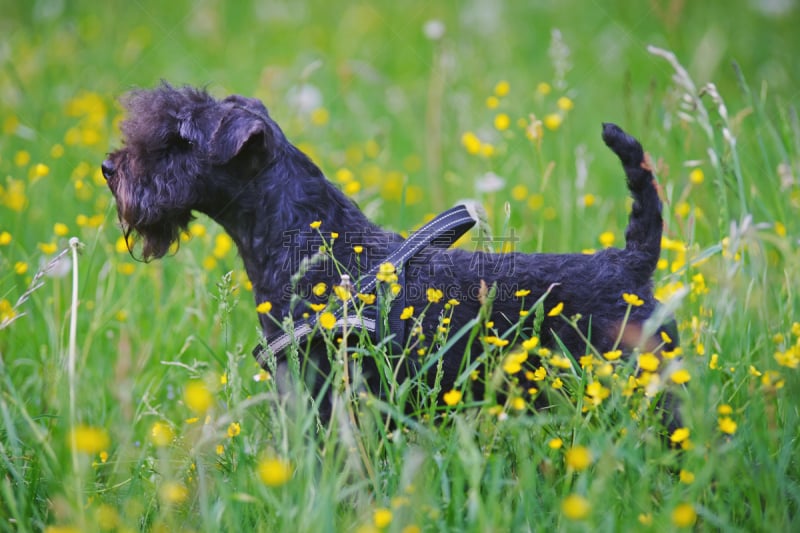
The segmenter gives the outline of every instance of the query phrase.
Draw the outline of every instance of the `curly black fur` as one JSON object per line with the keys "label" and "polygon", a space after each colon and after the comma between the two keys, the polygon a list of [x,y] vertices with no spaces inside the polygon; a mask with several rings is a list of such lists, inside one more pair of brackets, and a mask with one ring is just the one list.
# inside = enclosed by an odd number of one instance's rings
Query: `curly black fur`
{"label": "curly black fur", "polygon": [[[145,259],[162,257],[192,218],[192,211],[203,212],[222,225],[237,245],[254,290],[256,302],[271,301],[274,316],[294,315],[297,320],[307,308],[291,305],[290,277],[322,244],[319,235],[308,229],[310,221],[321,220],[325,233],[339,232],[331,252],[341,265],[364,272],[383,261],[392,246],[403,239],[374,225],[341,191],[328,181],[317,166],[286,139],[261,102],[236,95],[218,101],[202,90],[165,84],[153,90],[135,90],[123,100],[129,116],[122,124],[125,146],[111,154],[101,167],[116,200],[124,233],[140,235]],[[406,304],[421,309],[427,305],[425,289],[431,286],[445,291],[445,299],[428,310],[423,328],[431,339],[445,300],[457,298],[450,330],[457,331],[480,311],[481,284],[498,288],[491,318],[501,333],[518,321],[521,302],[513,293],[518,288],[532,291],[525,301],[533,302],[549,290],[544,307],[549,308],[562,301],[564,316],[579,315],[580,335],[560,317],[545,317],[541,330],[541,344],[555,348],[564,347],[577,357],[589,351],[585,338],[601,353],[613,348],[628,307],[621,297],[624,292],[636,294],[645,304],[632,308],[627,326],[636,334],[657,306],[651,280],[659,257],[662,231],[661,204],[640,143],[613,124],[603,124],[603,139],[621,160],[634,201],[623,249],[610,248],[591,254],[495,254],[429,247],[406,269]],[[443,390],[450,390],[466,353],[481,354],[480,346],[467,346],[466,336],[444,356]],[[313,301],[310,286],[322,280],[330,287],[340,282],[340,275],[330,268],[310,269],[296,289]],[[260,318],[265,336],[277,328],[265,315]],[[641,340],[625,334],[628,350]],[[531,315],[523,328],[530,332],[534,323]],[[352,246],[364,247],[357,258]],[[328,364],[323,359],[317,365],[324,370]],[[652,346],[663,342],[655,337]]]}

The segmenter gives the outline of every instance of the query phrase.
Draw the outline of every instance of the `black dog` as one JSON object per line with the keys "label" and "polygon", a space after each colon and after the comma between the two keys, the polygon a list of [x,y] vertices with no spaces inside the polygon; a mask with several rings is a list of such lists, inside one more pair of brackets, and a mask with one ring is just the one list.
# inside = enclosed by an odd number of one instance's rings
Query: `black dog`
{"label": "black dog", "polygon": [[[350,199],[326,179],[318,167],[286,139],[261,102],[236,95],[218,101],[204,91],[188,87],[177,89],[165,84],[155,89],[133,91],[123,100],[129,116],[121,125],[125,146],[111,154],[101,167],[117,203],[119,219],[125,235],[136,234],[142,239],[144,259],[163,257],[192,219],[192,211],[203,212],[221,224],[237,245],[254,290],[256,303],[271,302],[271,315],[259,315],[266,336],[279,329],[275,321],[290,315],[299,322],[311,303],[328,302],[328,294],[311,289],[322,282],[328,289],[341,283],[344,270],[354,282],[365,272],[376,269],[404,239],[371,223]],[[490,291],[494,296],[488,317],[498,337],[519,321],[523,304],[518,291],[531,291],[524,299],[529,305],[544,295],[545,312],[563,303],[561,317],[532,313],[522,321],[521,338],[531,335],[536,319],[542,345],[579,356],[609,351],[623,338],[622,348],[673,349],[675,344],[657,332],[651,339],[639,339],[640,328],[656,308],[651,279],[659,258],[662,232],[661,203],[640,143],[613,124],[603,124],[603,139],[622,161],[633,203],[624,249],[609,248],[592,254],[494,254],[428,246],[406,265],[395,265],[405,269],[404,306],[420,310],[429,305],[419,328],[413,331],[409,320],[401,322],[402,331],[388,332],[408,341],[399,356],[406,359],[405,372],[413,373],[424,365],[425,342],[434,339],[446,301],[455,299],[449,326],[453,333],[477,316]],[[465,358],[474,359],[485,350],[465,334],[443,357],[441,391],[448,391],[465,367]],[[326,350],[309,355],[322,375],[330,369]],[[643,304],[632,307],[626,325],[622,322],[629,308],[622,293],[636,294]],[[431,304],[426,289],[440,289],[444,297]],[[325,244],[327,261],[308,260]],[[578,316],[577,329],[564,318]],[[319,231],[308,228],[313,221],[321,221]],[[432,381],[436,365],[426,365]]]}

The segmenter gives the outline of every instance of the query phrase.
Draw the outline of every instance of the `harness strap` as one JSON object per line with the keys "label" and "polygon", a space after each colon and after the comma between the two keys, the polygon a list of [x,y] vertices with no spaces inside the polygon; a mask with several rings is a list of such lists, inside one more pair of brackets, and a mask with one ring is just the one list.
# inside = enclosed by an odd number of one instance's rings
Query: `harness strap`
{"label": "harness strap", "polygon": [[[467,205],[458,205],[440,214],[412,234],[385,258],[381,263],[390,263],[395,266],[401,286],[400,297],[392,302],[389,312],[389,332],[383,332],[378,320],[362,316],[352,316],[342,317],[342,308],[335,310],[336,325],[364,329],[382,339],[394,334],[393,344],[402,347],[405,337],[405,327],[399,317],[404,305],[404,268],[408,260],[430,245],[442,249],[447,249],[477,222],[478,218]],[[271,353],[277,356],[293,343],[301,340],[314,333],[317,328],[316,317],[295,322],[293,330],[277,332],[266,339],[266,347],[259,343],[253,351],[253,355],[262,367],[266,367],[266,356]],[[369,293],[376,289],[380,263],[360,278],[358,285],[361,293]]]}

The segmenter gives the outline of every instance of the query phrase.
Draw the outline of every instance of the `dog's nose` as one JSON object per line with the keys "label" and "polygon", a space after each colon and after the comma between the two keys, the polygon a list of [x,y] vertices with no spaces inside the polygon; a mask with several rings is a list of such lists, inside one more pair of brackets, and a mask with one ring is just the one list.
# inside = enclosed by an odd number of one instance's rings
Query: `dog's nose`
{"label": "dog's nose", "polygon": [[113,175],[115,171],[115,167],[113,163],[109,160],[105,160],[101,165],[102,174],[107,181]]}

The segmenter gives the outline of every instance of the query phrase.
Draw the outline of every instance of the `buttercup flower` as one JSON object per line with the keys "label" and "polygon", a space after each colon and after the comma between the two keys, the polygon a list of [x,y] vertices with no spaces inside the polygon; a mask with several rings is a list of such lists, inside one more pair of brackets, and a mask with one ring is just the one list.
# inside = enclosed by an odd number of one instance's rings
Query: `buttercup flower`
{"label": "buttercup flower", "polygon": [[443,395],[443,399],[446,405],[450,406],[454,406],[461,402],[462,397],[462,393],[458,390],[453,389]]}
{"label": "buttercup flower", "polygon": [[269,487],[278,487],[283,485],[288,482],[292,475],[292,468],[290,463],[283,459],[273,457],[269,457],[260,461],[258,468],[258,473],[262,482]]}
{"label": "buttercup flower", "polygon": [[73,428],[68,439],[68,443],[74,446],[76,451],[89,454],[95,454],[101,452],[109,446],[110,442],[109,435],[105,429],[84,425],[80,425]]}
{"label": "buttercup flower", "polygon": [[188,382],[184,390],[184,403],[193,411],[201,414],[206,412],[213,405],[213,397],[204,382],[199,380]]}
{"label": "buttercup flower", "polygon": [[697,515],[693,505],[689,503],[681,503],[673,511],[671,517],[674,525],[680,528],[684,528],[693,526],[697,520]]}
{"label": "buttercup flower", "polygon": [[572,494],[563,500],[561,507],[563,513],[569,520],[583,520],[588,516],[591,510],[591,506],[588,500],[583,496],[576,494]]}
{"label": "buttercup flower", "polygon": [[384,508],[379,508],[374,511],[373,516],[373,523],[377,528],[382,529],[388,527],[392,520],[393,516],[391,510]]}
{"label": "buttercup flower", "polygon": [[576,471],[582,471],[589,467],[593,461],[592,453],[589,449],[583,446],[575,446],[566,452],[565,461],[568,467]]}
{"label": "buttercup flower", "polygon": [[623,300],[629,305],[634,307],[638,307],[644,305],[644,301],[635,294],[627,293],[623,293],[622,296]]}
{"label": "buttercup flower", "polygon": [[330,330],[334,328],[336,324],[336,318],[334,314],[330,312],[325,312],[320,315],[319,320],[320,325],[324,328]]}

